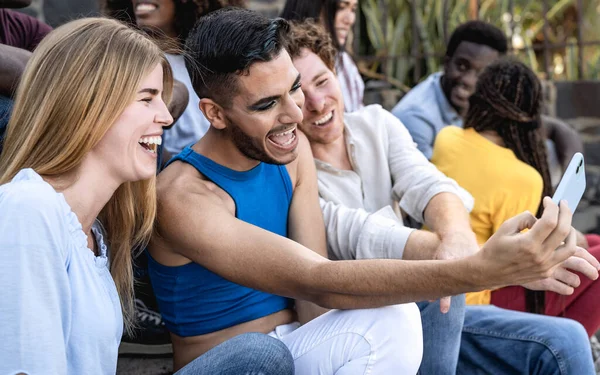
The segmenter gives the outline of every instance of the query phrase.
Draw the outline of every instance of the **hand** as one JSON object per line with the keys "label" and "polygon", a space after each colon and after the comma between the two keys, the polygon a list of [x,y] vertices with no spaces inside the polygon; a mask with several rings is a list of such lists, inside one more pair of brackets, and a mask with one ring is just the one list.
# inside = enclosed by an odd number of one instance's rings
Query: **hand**
{"label": "hand", "polygon": [[524,284],[521,286],[533,290],[539,290],[550,291],[564,295],[569,295],[573,293],[575,288],[580,285],[580,280],[579,276],[571,271],[575,271],[580,273],[592,280],[596,280],[599,276],[600,262],[586,250],[582,247],[578,247],[575,254],[556,267],[552,276],[545,279]]}
{"label": "hand", "polygon": [[[480,262],[479,267],[481,282],[480,287],[487,289],[509,285],[520,285],[551,277],[558,266],[577,252],[575,232],[571,226],[572,215],[566,203],[561,201],[560,208],[548,197],[543,200],[544,210],[542,216],[538,221],[531,213],[526,212],[507,220],[489,240],[484,245],[476,256]],[[525,233],[521,232],[526,229],[531,229]]]}
{"label": "hand", "polygon": [[577,230],[575,230],[576,232],[576,242],[577,246],[582,248],[586,250],[589,248],[589,245],[586,238],[584,234]]}
{"label": "hand", "polygon": [[[436,253],[435,259],[441,260],[460,259],[475,254],[480,250],[476,240],[475,234],[471,231],[466,232],[464,231],[458,231],[456,232],[451,232],[443,237]],[[449,311],[451,304],[451,297],[444,297],[440,299],[440,311],[445,314]]]}

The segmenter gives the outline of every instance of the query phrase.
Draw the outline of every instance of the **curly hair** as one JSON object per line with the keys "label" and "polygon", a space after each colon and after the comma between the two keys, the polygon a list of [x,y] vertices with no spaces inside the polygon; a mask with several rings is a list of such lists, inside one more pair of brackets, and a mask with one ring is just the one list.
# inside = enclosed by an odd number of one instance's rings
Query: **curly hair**
{"label": "curly hair", "polygon": [[[241,7],[245,7],[246,0],[172,0],[175,6],[175,18],[173,22],[175,30],[178,36],[178,40],[182,45],[198,19],[203,16],[213,11],[230,6]],[[135,16],[132,0],[103,0],[102,7],[104,14],[135,25]]]}
{"label": "curly hair", "polygon": [[334,71],[336,59],[338,51],[334,44],[329,32],[322,26],[311,20],[302,22],[296,21],[291,21],[291,31],[288,42],[288,51],[292,59],[300,56],[303,48],[307,49],[318,55],[325,64],[330,70]]}
{"label": "curly hair", "polygon": [[[552,195],[552,188],[545,144],[541,120],[541,111],[542,91],[540,82],[534,72],[521,62],[508,58],[504,58],[487,67],[478,79],[476,91],[471,97],[469,109],[465,119],[464,128],[472,128],[478,132],[489,130],[495,131],[502,139],[506,147],[513,151],[518,159],[534,168],[542,176],[543,182],[542,197]],[[526,290],[526,305],[529,312],[540,313],[544,312],[545,299],[544,292]],[[539,217],[543,209],[541,204],[536,215]]]}

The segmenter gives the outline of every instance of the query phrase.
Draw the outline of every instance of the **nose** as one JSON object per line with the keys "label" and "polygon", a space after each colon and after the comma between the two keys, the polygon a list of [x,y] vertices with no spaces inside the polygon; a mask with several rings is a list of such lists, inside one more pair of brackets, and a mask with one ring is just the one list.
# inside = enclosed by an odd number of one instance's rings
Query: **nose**
{"label": "nose", "polygon": [[304,95],[301,90],[297,90],[295,93],[289,95],[284,108],[284,111],[280,119],[281,123],[288,124],[300,124],[303,119],[302,108],[304,104]]}
{"label": "nose", "polygon": [[158,109],[156,113],[154,118],[154,122],[160,124],[162,128],[163,127],[171,125],[174,121],[172,116],[166,104],[161,99],[161,104]]}
{"label": "nose", "polygon": [[324,109],[326,101],[325,100],[325,96],[313,91],[311,92],[305,92],[305,101],[304,105],[305,109],[309,112],[315,112],[320,113]]}
{"label": "nose", "polygon": [[354,24],[355,20],[355,13],[350,10],[345,10],[343,14],[342,20],[346,25],[351,26]]}
{"label": "nose", "polygon": [[475,90],[476,82],[477,84],[478,75],[476,71],[472,69],[471,69],[462,77],[461,82],[465,87],[468,90],[473,91]]}

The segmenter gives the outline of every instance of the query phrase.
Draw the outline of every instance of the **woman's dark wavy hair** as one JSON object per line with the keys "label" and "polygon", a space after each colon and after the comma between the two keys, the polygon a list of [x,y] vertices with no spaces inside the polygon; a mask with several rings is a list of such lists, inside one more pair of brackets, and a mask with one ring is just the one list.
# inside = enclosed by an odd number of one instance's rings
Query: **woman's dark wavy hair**
{"label": "woman's dark wavy hair", "polygon": [[[502,139],[506,147],[512,150],[517,158],[531,166],[539,172],[543,180],[543,188],[542,197],[552,195],[552,188],[545,144],[545,139],[541,123],[541,117],[542,91],[540,82],[534,72],[524,64],[511,58],[503,58],[487,67],[478,79],[475,93],[471,96],[469,109],[465,119],[465,128],[472,128],[478,132],[489,130],[495,131]],[[526,290],[526,303],[528,312],[543,313],[545,303],[544,292]],[[536,215],[539,217],[543,209],[541,204]]]}
{"label": "woman's dark wavy hair", "polygon": [[323,23],[330,34],[333,43],[337,50],[339,51],[343,50],[344,46],[341,46],[338,41],[335,30],[335,16],[337,12],[339,0],[287,0],[281,13],[280,17],[288,20],[301,22],[308,19],[312,19],[318,22],[323,16]]}
{"label": "woman's dark wavy hair", "polygon": [[[182,46],[199,17],[214,11],[229,6],[244,7],[247,0],[172,0],[175,5],[175,16],[174,25],[180,43]],[[126,22],[135,25],[135,15],[132,0],[103,0],[103,12],[109,16]]]}

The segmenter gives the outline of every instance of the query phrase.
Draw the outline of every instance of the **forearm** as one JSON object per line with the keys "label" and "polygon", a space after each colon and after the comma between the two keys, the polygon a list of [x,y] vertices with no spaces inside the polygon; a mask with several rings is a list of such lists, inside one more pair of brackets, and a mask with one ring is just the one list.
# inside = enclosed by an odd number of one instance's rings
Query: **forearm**
{"label": "forearm", "polygon": [[442,239],[446,236],[457,232],[464,233],[469,233],[474,235],[471,229],[469,215],[463,203],[459,197],[451,193],[440,193],[433,197],[429,202],[425,209],[424,214],[425,224],[433,231],[439,235]]}
{"label": "forearm", "polygon": [[441,243],[439,237],[434,233],[422,230],[415,230],[410,235],[404,249],[404,253],[402,259],[407,260],[430,260],[435,259],[436,253]]}
{"label": "forearm", "polygon": [[327,265],[323,264],[314,279],[320,281],[310,289],[315,290],[326,286],[326,290],[310,297],[318,304],[325,307],[343,309],[370,308],[393,304],[397,304],[428,300],[433,300],[449,295],[455,295],[473,291],[477,291],[493,287],[486,284],[485,276],[481,275],[481,269],[475,265],[474,259],[469,259],[442,261],[409,261],[377,260],[361,261],[360,266],[352,267],[345,265],[346,261],[333,262]]}
{"label": "forearm", "polygon": [[25,69],[25,67],[32,53],[23,49],[13,47],[6,45],[0,44],[0,95],[8,97],[12,97],[15,90]]}
{"label": "forearm", "polygon": [[542,116],[542,119],[546,133],[546,137],[554,142],[558,158],[563,170],[565,170],[570,160],[575,153],[579,152],[583,152],[583,142],[577,131],[568,124],[559,119],[547,116]]}

